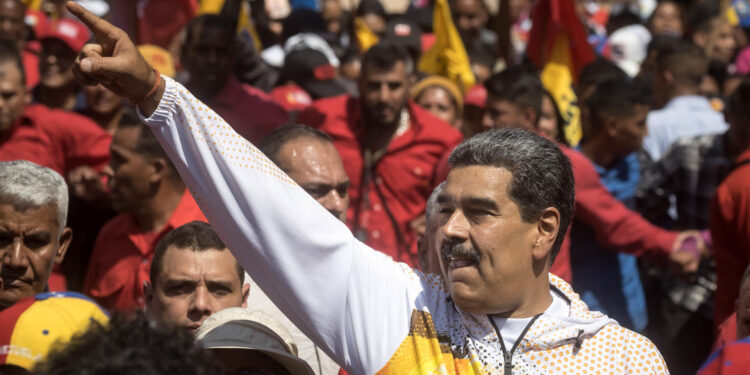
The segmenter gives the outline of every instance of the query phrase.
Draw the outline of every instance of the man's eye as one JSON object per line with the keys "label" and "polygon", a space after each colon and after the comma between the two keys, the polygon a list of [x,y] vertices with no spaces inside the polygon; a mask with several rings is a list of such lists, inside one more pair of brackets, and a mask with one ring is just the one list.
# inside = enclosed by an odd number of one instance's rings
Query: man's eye
{"label": "man's eye", "polygon": [[49,244],[49,242],[47,239],[36,237],[26,237],[28,238],[24,238],[24,245],[28,248],[33,250],[41,248]]}

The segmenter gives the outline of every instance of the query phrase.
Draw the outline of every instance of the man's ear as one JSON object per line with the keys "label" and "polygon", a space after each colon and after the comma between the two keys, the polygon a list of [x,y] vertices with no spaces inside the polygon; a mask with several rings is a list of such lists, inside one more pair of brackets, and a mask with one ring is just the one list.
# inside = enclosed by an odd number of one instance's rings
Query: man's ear
{"label": "man's ear", "polygon": [[670,86],[674,84],[675,78],[674,80],[674,76],[671,72],[667,71],[660,72],[663,76],[665,82]]}
{"label": "man's ear", "polygon": [[68,227],[65,227],[59,237],[59,243],[57,251],[55,255],[55,264],[61,264],[68,249],[72,240],[73,234],[72,229]]}
{"label": "man's ear", "polygon": [[241,307],[243,308],[247,308],[247,302],[249,295],[250,289],[250,285],[251,284],[247,283],[243,285],[242,290],[242,298]]}
{"label": "man's ear", "polygon": [[617,135],[619,131],[618,124],[620,123],[612,116],[604,116],[603,123],[602,122],[603,130],[608,134],[610,138],[615,138]]}
{"label": "man's ear", "polygon": [[151,167],[153,168],[153,172],[150,178],[150,181],[155,183],[163,180],[167,178],[170,172],[170,167],[169,169],[168,161],[160,157],[156,157],[158,158],[153,158],[150,162]]}
{"label": "man's ear", "polygon": [[560,225],[560,213],[555,207],[548,207],[541,214],[537,224],[538,236],[532,254],[535,260],[543,260],[549,254],[554,243],[559,233],[558,233]]}
{"label": "man's ear", "polygon": [[538,113],[534,108],[530,107],[526,107],[522,110],[523,114],[523,116],[527,122],[531,124],[533,129],[538,129],[538,121],[540,117]]}

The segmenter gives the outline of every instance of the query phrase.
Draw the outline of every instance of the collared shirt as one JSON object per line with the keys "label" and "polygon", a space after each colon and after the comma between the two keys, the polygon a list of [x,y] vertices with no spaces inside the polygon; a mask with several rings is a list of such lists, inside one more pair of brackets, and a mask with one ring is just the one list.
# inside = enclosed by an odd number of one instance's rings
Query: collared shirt
{"label": "collared shirt", "polygon": [[731,164],[726,148],[726,133],[680,138],[661,159],[643,170],[641,182],[636,194],[638,209],[651,217],[664,216],[670,196],[676,196],[676,229],[708,229],[709,223],[711,202],[717,188],[729,171]]}
{"label": "collared shirt", "polygon": [[733,163],[738,166],[733,169],[717,189],[712,203],[710,224],[716,264],[717,280],[717,287],[715,295],[715,325],[721,324],[734,310],[735,301],[739,293],[740,282],[745,269],[750,263],[750,163],[740,165],[741,162],[750,162],[750,149],[746,149]]}
{"label": "collared shirt", "polygon": [[370,182],[366,182],[364,167],[364,150],[361,139],[364,133],[364,126],[361,120],[361,105],[358,99],[346,95],[337,97],[318,100],[310,108],[299,115],[299,122],[319,129],[329,134],[334,140],[334,144],[342,159],[351,183],[349,191],[350,203],[346,222],[352,230],[370,246],[391,256],[398,261],[414,266],[418,264],[416,253],[410,245],[414,242],[415,234],[409,223],[424,213],[426,202],[436,183],[435,179],[439,161],[462,141],[462,135],[444,121],[438,119],[412,102],[408,103],[410,126],[403,134],[397,136],[389,143],[384,154],[375,164]]}
{"label": "collared shirt", "polygon": [[246,139],[257,145],[273,130],[277,127],[288,122],[288,113],[266,93],[249,85],[240,82],[231,75],[222,91],[208,103],[210,108],[217,112],[234,130]]}
{"label": "collared shirt", "polygon": [[[614,252],[597,244],[594,230],[586,223],[576,219],[571,232],[571,262],[574,275],[574,288],[591,310],[601,311],[612,317],[625,327],[638,331],[645,329],[648,321],[644,291],[640,279],[636,257],[630,254]],[[632,153],[607,168],[594,164],[602,183],[612,195],[629,208],[633,207],[634,194],[639,179],[640,171],[637,154]]]}
{"label": "collared shirt", "polygon": [[51,109],[42,105],[30,105],[25,108],[22,117],[10,130],[0,135],[0,161],[27,160],[52,169],[66,177],[68,173],[75,168],[84,165],[90,166],[97,170],[101,170],[109,161],[109,148],[111,141],[111,136],[94,122],[86,117],[74,113]]}
{"label": "collared shirt", "polygon": [[690,95],[673,98],[663,109],[651,111],[647,118],[648,134],[643,143],[643,148],[653,161],[658,161],[669,147],[680,138],[700,135],[721,133],[727,130],[728,126],[725,122],[722,114],[713,109],[708,99],[702,96]]}
{"label": "collared shirt", "polygon": [[126,310],[143,307],[144,303],[142,286],[144,282],[149,280],[150,264],[156,244],[171,230],[192,221],[207,221],[188,191],[186,190],[164,228],[160,231],[144,233],[138,227],[133,216],[129,214],[120,214],[103,226],[95,244],[84,284],[84,292],[107,309]]}

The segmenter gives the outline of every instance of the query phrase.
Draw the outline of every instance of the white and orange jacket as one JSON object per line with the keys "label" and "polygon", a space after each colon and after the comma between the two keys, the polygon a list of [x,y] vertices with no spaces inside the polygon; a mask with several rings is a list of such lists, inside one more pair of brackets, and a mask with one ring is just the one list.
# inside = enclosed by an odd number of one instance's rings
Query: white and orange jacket
{"label": "white and orange jacket", "polygon": [[[166,91],[156,112],[144,120],[153,130],[211,224],[247,271],[278,307],[306,334],[350,374],[503,374],[504,359],[497,334],[488,317],[463,312],[452,303],[442,279],[435,275],[425,275],[396,262],[356,240],[346,226],[323,208],[251,144],[240,136],[222,119],[175,81],[165,77]],[[512,374],[662,374],[668,371],[659,352],[649,340],[620,326],[599,312],[591,312],[563,280],[550,275],[551,289],[565,300],[569,308],[560,316],[545,314],[535,321],[518,346],[512,358]]]}

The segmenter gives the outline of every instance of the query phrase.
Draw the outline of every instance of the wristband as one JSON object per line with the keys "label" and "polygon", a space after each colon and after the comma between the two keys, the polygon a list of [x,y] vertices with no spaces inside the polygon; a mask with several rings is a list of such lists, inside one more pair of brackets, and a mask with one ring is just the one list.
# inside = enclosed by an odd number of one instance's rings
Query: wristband
{"label": "wristband", "polygon": [[148,93],[141,98],[140,99],[132,97],[130,99],[131,103],[135,105],[140,104],[141,104],[149,99],[154,95],[158,88],[161,81],[161,76],[159,72],[155,69],[152,68],[157,77],[154,86],[150,89]]}

